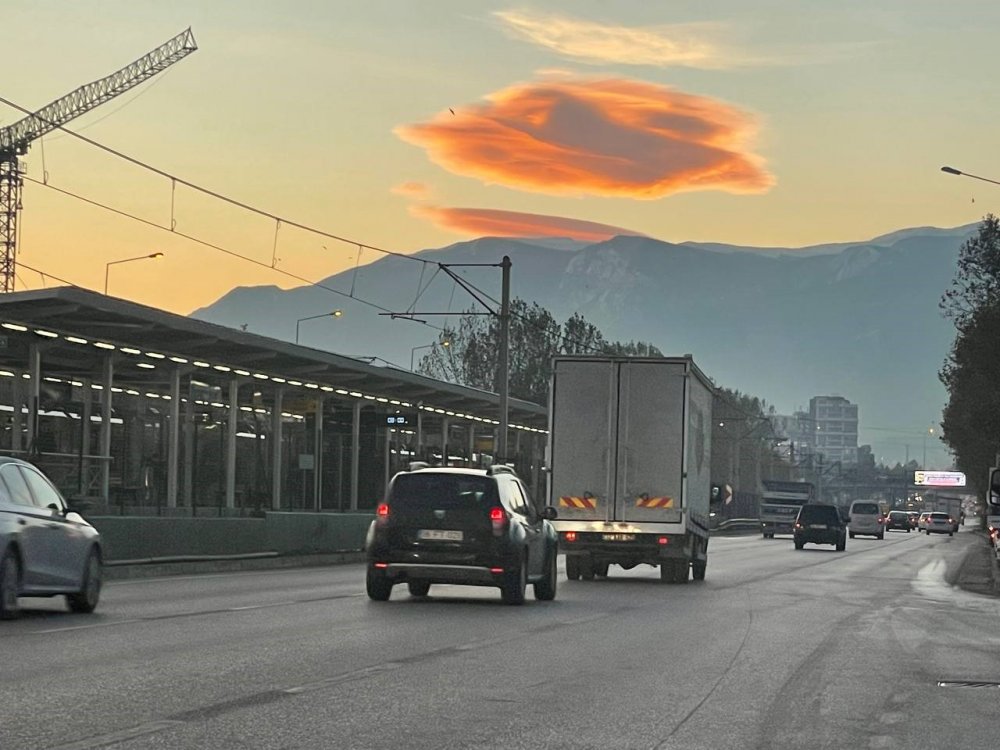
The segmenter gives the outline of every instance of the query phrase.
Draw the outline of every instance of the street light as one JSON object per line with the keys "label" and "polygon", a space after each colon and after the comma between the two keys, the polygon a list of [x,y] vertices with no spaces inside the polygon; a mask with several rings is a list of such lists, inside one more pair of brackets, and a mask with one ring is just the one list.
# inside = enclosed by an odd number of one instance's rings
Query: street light
{"label": "street light", "polygon": [[112,265],[148,259],[158,259],[165,255],[161,252],[156,252],[151,254],[114,261],[106,263],[106,269],[104,290],[104,294],[108,295],[108,290],[109,272]]}
{"label": "street light", "polygon": [[435,342],[430,344],[421,346],[413,347],[411,351],[411,356],[410,371],[414,372],[414,363],[415,351],[433,347],[440,343],[441,346],[447,348],[452,344],[449,339],[444,339],[439,342]]}
{"label": "street light", "polygon": [[950,174],[960,176],[965,176],[994,184],[1000,185],[1000,181],[998,181],[964,172],[949,166],[942,166],[940,171]]}
{"label": "street light", "polygon": [[299,342],[300,326],[301,322],[328,317],[340,318],[343,314],[343,310],[337,309],[330,312],[297,319],[296,326],[295,343],[298,344]]}
{"label": "street light", "polygon": [[927,439],[928,435],[933,436],[934,434],[934,428],[930,426],[923,436],[923,460],[921,468],[925,470],[927,469],[926,459],[927,451]]}

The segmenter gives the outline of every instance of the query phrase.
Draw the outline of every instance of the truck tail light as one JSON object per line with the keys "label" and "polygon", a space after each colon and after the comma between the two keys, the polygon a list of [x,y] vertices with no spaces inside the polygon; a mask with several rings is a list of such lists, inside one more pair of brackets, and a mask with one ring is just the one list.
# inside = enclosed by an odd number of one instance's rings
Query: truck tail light
{"label": "truck tail light", "polygon": [[666,536],[662,536],[658,537],[657,542],[660,545],[667,545],[669,542],[669,538]]}
{"label": "truck tail light", "polygon": [[566,542],[575,542],[577,539],[577,531],[569,531],[564,533],[564,538]]}

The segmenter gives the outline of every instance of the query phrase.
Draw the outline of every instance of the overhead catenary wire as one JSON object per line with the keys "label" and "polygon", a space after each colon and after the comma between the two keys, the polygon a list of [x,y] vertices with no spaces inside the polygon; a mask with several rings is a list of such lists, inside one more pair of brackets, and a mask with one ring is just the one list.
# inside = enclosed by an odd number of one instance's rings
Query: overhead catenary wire
{"label": "overhead catenary wire", "polygon": [[[350,298],[359,303],[386,313],[394,312],[383,306],[283,269],[273,267],[266,263],[187,233],[176,231],[150,220],[86,197],[73,192],[26,176],[25,180],[82,202],[136,222],[174,235],[203,246],[285,276],[311,286],[325,290],[346,298]],[[440,331],[439,327],[423,321],[416,321]],[[59,278],[51,274],[46,274],[54,278]],[[73,283],[60,279],[65,283]]]}

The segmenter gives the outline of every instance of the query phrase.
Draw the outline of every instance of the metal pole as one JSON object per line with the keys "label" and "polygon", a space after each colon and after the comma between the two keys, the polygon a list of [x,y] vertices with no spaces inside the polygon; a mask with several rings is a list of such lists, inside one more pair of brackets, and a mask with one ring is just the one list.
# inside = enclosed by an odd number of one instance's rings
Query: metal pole
{"label": "metal pole", "polygon": [[498,390],[500,401],[500,416],[498,452],[500,462],[506,461],[508,456],[509,384],[509,344],[510,322],[510,287],[511,261],[509,257],[505,255],[501,263],[502,271],[502,293],[500,319],[500,342],[498,384]]}
{"label": "metal pole", "polygon": [[30,376],[29,389],[27,437],[29,453],[38,453],[36,442],[38,438],[39,428],[39,411],[41,368],[41,353],[38,345],[32,344],[29,348],[29,372]]}
{"label": "metal pole", "polygon": [[169,430],[168,437],[167,493],[166,504],[169,509],[177,507],[179,454],[180,442],[180,402],[181,398],[180,383],[181,376],[179,368],[175,368],[171,374],[170,387],[171,393]]}
{"label": "metal pole", "polygon": [[318,512],[322,507],[322,470],[323,448],[323,422],[324,396],[317,396],[316,401],[314,423],[314,449],[313,480],[314,510]]}
{"label": "metal pole", "polygon": [[236,446],[239,408],[238,400],[239,386],[239,379],[234,377],[230,380],[229,389],[229,396],[226,444],[225,504],[227,508],[235,508],[236,469],[237,459],[237,444]]}
{"label": "metal pole", "polygon": [[101,464],[101,494],[102,500],[105,504],[109,503],[110,488],[112,413],[112,393],[114,370],[113,356],[109,354],[104,357],[103,365],[100,440]]}
{"label": "metal pole", "polygon": [[22,445],[23,415],[22,409],[23,407],[23,380],[21,371],[15,371],[12,383],[12,432],[11,449],[15,454],[21,451]]}
{"label": "metal pole", "polygon": [[278,386],[275,390],[271,416],[272,420],[271,436],[272,492],[272,510],[280,510],[283,484],[282,430],[283,426],[282,416],[283,404],[283,388]]}
{"label": "metal pole", "polygon": [[416,420],[416,460],[423,460],[423,415],[422,404],[418,404],[418,408]]}
{"label": "metal pole", "polygon": [[183,466],[184,480],[184,490],[183,494],[185,506],[193,509],[193,477],[195,457],[194,444],[196,427],[194,423],[194,406],[193,387],[188,379],[187,397],[184,416],[184,462]]}
{"label": "metal pole", "polygon": [[78,489],[79,494],[83,496],[89,495],[90,484],[89,480],[91,467],[89,457],[91,450],[91,436],[92,394],[91,383],[90,379],[84,379],[82,389],[82,410],[81,419],[82,425],[80,452],[81,456],[79,474]]}
{"label": "metal pole", "polygon": [[360,401],[355,401],[353,405],[352,414],[352,440],[351,463],[351,482],[350,509],[354,511],[358,510],[359,492],[359,466],[361,405]]}

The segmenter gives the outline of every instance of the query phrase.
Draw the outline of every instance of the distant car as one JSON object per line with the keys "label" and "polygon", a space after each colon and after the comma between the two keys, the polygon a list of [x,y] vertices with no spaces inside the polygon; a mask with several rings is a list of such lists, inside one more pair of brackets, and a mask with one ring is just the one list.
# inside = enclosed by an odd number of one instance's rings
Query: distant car
{"label": "distant car", "polygon": [[837,551],[844,551],[846,547],[846,525],[836,507],[831,505],[813,503],[801,506],[793,526],[793,534],[795,549],[801,550],[806,543],[835,545]]}
{"label": "distant car", "polygon": [[872,501],[854,501],[850,507],[849,535],[852,539],[857,535],[870,535],[880,539],[884,538],[884,519],[877,503]]}
{"label": "distant car", "polygon": [[100,534],[77,513],[72,511],[54,485],[33,464],[14,458],[0,456],[0,619],[12,619],[20,615],[19,597],[47,597],[65,595],[69,607],[73,612],[91,613],[98,605],[102,580],[102,552]]}
{"label": "distant car", "polygon": [[925,528],[927,535],[934,533],[946,533],[951,537],[955,529],[955,520],[945,512],[930,512],[925,523]]}
{"label": "distant car", "polygon": [[498,587],[505,604],[523,604],[527,585],[533,583],[535,599],[549,601],[556,597],[558,535],[549,521],[557,516],[554,507],[536,511],[522,482],[509,467],[497,465],[488,470],[428,467],[420,463],[394,477],[370,527],[366,543],[367,559],[366,588],[371,600],[388,601],[395,583],[406,583],[412,596],[425,597],[434,583]]}
{"label": "distant car", "polygon": [[884,530],[901,530],[909,533],[912,527],[909,515],[903,511],[891,511],[886,518],[884,526]]}
{"label": "distant car", "polygon": [[918,519],[918,530],[926,530],[926,523],[929,516],[931,512],[920,512]]}
{"label": "distant car", "polygon": [[921,513],[914,511],[910,511],[906,514],[908,515],[911,528],[916,529],[918,528],[918,521]]}

